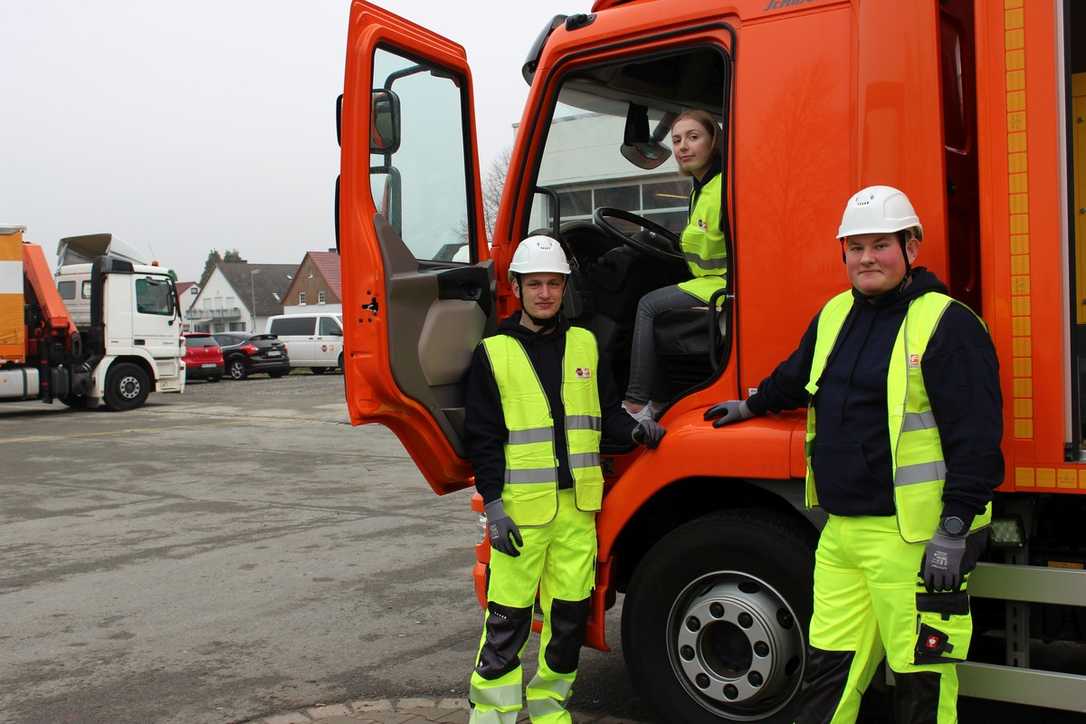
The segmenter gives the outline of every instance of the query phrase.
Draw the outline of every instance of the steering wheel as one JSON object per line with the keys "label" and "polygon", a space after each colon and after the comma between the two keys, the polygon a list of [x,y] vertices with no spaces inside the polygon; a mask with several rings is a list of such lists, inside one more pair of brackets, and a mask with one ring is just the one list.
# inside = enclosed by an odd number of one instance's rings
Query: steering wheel
{"label": "steering wheel", "polygon": [[[656,259],[669,262],[685,262],[685,256],[679,251],[680,241],[678,235],[666,228],[639,215],[618,208],[602,207],[596,209],[593,214],[593,222],[616,240]],[[642,227],[648,235],[629,234],[620,229],[611,219],[624,221]]]}

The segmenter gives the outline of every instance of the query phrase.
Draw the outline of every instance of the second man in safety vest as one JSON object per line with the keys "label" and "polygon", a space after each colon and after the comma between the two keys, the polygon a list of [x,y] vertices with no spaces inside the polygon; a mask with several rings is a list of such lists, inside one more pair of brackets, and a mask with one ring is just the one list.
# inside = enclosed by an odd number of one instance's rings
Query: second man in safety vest
{"label": "second man in safety vest", "polygon": [[895,676],[894,711],[898,724],[957,722],[957,663],[967,656],[972,630],[966,580],[987,534],[993,491],[1003,479],[1001,399],[996,354],[984,324],[969,308],[948,297],[946,287],[928,270],[912,267],[922,239],[921,223],[906,195],[890,186],[873,186],[860,191],[847,202],[838,234],[851,289],[830,299],[809,326],[798,348],[747,400],[722,402],[705,413],[719,426],[770,412],[807,406],[807,502],[830,513],[815,555],[814,611],[810,629],[808,661],[796,721],[805,724],[855,722],[862,695],[884,654]]}
{"label": "second man in safety vest", "polygon": [[546,236],[531,236],[520,243],[510,266],[510,281],[523,309],[502,322],[496,335],[484,339],[475,352],[469,373],[466,409],[466,432],[477,488],[484,500],[491,551],[488,602],[483,635],[470,684],[471,722],[478,724],[513,724],[522,706],[522,668],[519,656],[531,630],[533,607],[538,591],[543,620],[537,672],[527,686],[528,711],[534,724],[571,723],[566,707],[576,673],[595,577],[596,534],[594,518],[602,503],[604,480],[599,457],[601,436],[657,447],[665,430],[652,419],[636,422],[622,409],[592,332],[571,325],[559,314],[570,266],[558,241]]}

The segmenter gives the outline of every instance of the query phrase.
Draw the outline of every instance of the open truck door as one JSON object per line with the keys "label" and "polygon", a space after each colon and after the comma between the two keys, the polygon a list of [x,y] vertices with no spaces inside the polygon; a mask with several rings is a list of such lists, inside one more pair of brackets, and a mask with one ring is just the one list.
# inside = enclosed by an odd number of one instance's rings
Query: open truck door
{"label": "open truck door", "polygon": [[464,380],[475,346],[494,326],[493,274],[484,229],[473,116],[471,77],[463,47],[369,3],[357,1],[352,4],[343,97],[337,105],[342,153],[337,210],[343,284],[346,392],[351,424],[378,422],[394,430],[436,493],[446,493],[469,485],[471,472],[463,442]]}

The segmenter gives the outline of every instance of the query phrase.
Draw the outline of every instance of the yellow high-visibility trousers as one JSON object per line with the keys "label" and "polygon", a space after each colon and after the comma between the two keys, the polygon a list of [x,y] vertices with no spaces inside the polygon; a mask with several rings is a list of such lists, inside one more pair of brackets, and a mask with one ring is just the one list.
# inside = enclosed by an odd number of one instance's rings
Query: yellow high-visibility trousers
{"label": "yellow high-visibility trousers", "polygon": [[537,672],[526,688],[528,712],[534,724],[571,724],[572,720],[566,708],[576,674],[595,577],[596,546],[595,513],[577,510],[573,490],[558,491],[558,513],[548,525],[520,529],[524,544],[516,558],[492,549],[487,607],[482,638],[470,684],[469,700],[472,704],[471,724],[513,724],[522,706],[521,692],[523,672],[520,656],[531,632],[532,610],[538,592],[543,618]]}
{"label": "yellow high-visibility trousers", "polygon": [[893,699],[895,718],[900,724],[956,724],[958,681],[955,663],[967,657],[972,630],[968,596],[964,589],[959,592],[927,593],[919,577],[925,543],[906,543],[899,534],[896,517],[845,517],[831,515],[821,534],[816,554],[813,615],[810,627],[810,646],[801,704],[796,721],[800,724],[841,724],[855,722],[863,694],[884,655],[895,676]]}

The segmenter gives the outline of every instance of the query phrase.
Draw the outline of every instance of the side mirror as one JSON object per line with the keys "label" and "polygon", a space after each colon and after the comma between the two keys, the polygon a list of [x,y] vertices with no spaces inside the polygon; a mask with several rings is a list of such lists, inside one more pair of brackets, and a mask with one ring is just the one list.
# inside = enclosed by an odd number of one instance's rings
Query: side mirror
{"label": "side mirror", "polygon": [[624,132],[624,139],[620,151],[623,157],[639,168],[647,170],[655,169],[664,163],[670,156],[670,151],[660,143],[655,133],[650,136],[649,127],[648,110],[645,106],[641,106],[631,103],[628,110]]}
{"label": "side mirror", "polygon": [[395,153],[399,147],[401,139],[400,133],[401,123],[400,101],[398,96],[394,91],[383,89],[373,89],[371,96],[370,153],[387,155]]}

